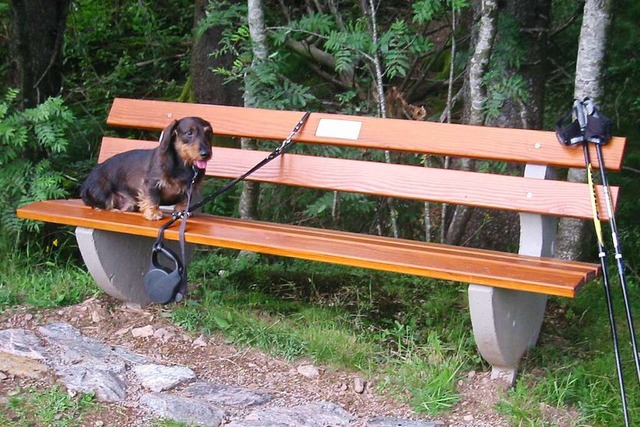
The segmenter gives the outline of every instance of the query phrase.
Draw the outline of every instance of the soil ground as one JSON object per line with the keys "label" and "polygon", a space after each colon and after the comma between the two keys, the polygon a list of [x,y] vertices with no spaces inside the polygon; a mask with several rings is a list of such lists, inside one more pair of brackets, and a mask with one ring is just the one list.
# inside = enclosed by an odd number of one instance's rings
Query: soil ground
{"label": "soil ground", "polygon": [[[78,305],[50,310],[37,310],[20,307],[0,313],[0,329],[17,328],[36,330],[38,326],[54,322],[66,322],[77,328],[84,334],[156,359],[159,363],[183,365],[193,369],[202,380],[269,391],[276,396],[271,405],[290,406],[326,400],[340,405],[355,416],[353,426],[364,426],[369,416],[392,416],[409,419],[439,421],[445,426],[501,427],[510,425],[504,416],[495,411],[495,405],[505,393],[505,387],[489,380],[489,372],[471,372],[459,383],[460,401],[448,412],[432,418],[412,411],[408,405],[376,391],[376,378],[359,378],[357,373],[315,366],[320,373],[317,377],[303,375],[300,366],[312,364],[307,359],[290,362],[269,356],[255,349],[237,348],[225,342],[222,336],[191,336],[167,320],[167,311],[159,307],[142,308],[128,306],[105,296],[89,299]],[[103,404],[82,424],[88,426],[140,426],[145,416],[135,403],[135,396],[130,396],[128,405]],[[0,400],[17,387],[49,387],[57,380],[51,375],[36,380],[0,372]],[[356,392],[356,383],[365,381],[364,392]],[[145,328],[145,333],[137,328]]]}

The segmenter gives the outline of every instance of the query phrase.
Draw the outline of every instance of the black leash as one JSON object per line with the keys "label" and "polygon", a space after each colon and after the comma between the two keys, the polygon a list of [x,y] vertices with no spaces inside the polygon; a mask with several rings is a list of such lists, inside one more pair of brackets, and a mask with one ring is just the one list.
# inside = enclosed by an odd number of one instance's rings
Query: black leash
{"label": "black leash", "polygon": [[[189,208],[187,210],[173,213],[172,218],[160,227],[158,233],[158,237],[152,247],[151,266],[144,278],[144,286],[147,294],[152,302],[162,304],[166,304],[173,301],[180,302],[186,294],[187,280],[186,268],[182,262],[186,256],[184,233],[186,229],[186,220],[191,214]],[[183,219],[179,231],[179,238],[181,257],[164,245],[164,233],[169,227],[175,223],[179,219]],[[194,174],[187,191],[187,208],[190,204],[194,185],[200,173],[200,169],[193,167]],[[172,268],[166,266],[158,260],[158,256],[160,255],[172,262]]]}
{"label": "black leash", "polygon": [[[294,143],[293,138],[302,128],[307,121],[311,113],[307,111],[294,127],[289,135],[279,146],[260,162],[243,174],[213,193],[205,197],[199,202],[191,205],[192,190],[200,171],[194,167],[194,175],[187,192],[186,210],[172,213],[172,218],[160,227],[156,241],[152,246],[151,267],[144,279],[144,287],[152,302],[162,304],[173,302],[180,302],[186,294],[187,288],[187,275],[186,268],[181,261],[185,259],[185,235],[187,219],[193,211],[226,192],[271,161],[288,151]],[[181,257],[177,256],[174,252],[164,246],[164,232],[180,219],[182,219],[179,231],[179,237]],[[160,254],[173,263],[172,267],[165,266],[157,259]]]}

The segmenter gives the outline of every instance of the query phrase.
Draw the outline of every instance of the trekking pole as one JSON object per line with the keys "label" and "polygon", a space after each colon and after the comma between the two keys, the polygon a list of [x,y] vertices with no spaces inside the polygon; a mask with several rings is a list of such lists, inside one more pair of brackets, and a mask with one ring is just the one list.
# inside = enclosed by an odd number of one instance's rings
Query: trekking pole
{"label": "trekking pole", "polygon": [[[630,426],[629,416],[626,398],[626,393],[621,361],[617,331],[610,285],[607,268],[606,257],[606,252],[603,239],[601,222],[599,216],[595,185],[593,179],[592,165],[587,140],[583,138],[582,144],[583,148],[590,195],[592,206],[594,226],[596,234],[598,247],[598,256],[600,260],[609,319],[612,337],[616,365],[620,389],[623,412],[626,427]],[[583,105],[580,101],[576,99],[573,107],[582,133],[583,135],[586,127],[586,117]]]}
{"label": "trekking pole", "polygon": [[[610,187],[608,183],[602,150],[602,145],[608,141],[596,135],[589,136],[585,143],[591,142],[595,145],[605,199],[614,250],[618,273],[621,285],[627,320],[632,346],[635,365],[638,382],[640,383],[640,361],[633,317],[631,311],[631,307],[628,293],[628,289],[619,236],[616,223],[611,194]],[[592,100],[587,98],[584,103],[586,108],[587,120],[591,117],[600,118]]]}

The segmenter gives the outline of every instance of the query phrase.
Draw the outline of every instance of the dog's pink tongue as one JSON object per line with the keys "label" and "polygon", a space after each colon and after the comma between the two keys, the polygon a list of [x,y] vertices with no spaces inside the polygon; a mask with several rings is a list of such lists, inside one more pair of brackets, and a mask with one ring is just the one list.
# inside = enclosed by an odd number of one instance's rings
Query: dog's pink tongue
{"label": "dog's pink tongue", "polygon": [[199,160],[195,162],[196,167],[199,169],[204,170],[206,169],[207,161],[203,160]]}

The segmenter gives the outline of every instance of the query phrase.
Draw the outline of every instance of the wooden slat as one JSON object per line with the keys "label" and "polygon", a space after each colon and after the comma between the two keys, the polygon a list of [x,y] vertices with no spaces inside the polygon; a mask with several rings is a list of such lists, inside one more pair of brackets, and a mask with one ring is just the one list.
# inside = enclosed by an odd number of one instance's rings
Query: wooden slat
{"label": "wooden slat", "polygon": [[[393,150],[438,155],[445,155],[538,164],[546,164],[562,167],[584,167],[583,149],[564,147],[557,142],[554,132],[533,130],[499,128],[353,116],[317,113],[312,113],[309,120],[296,139],[301,142]],[[113,126],[162,130],[172,120],[187,116],[199,116],[211,121],[216,134],[226,136],[281,140],[288,136],[292,128],[302,116],[302,112],[256,109],[237,107],[127,99],[119,98],[114,100],[107,122]],[[361,123],[362,127],[357,140],[329,137],[316,136],[317,125],[324,119]],[[603,149],[606,168],[612,171],[620,170],[626,142],[625,138],[615,137]],[[597,166],[595,150],[592,154],[593,164]]]}
{"label": "wooden slat", "polygon": [[[287,153],[254,173],[248,178],[255,181],[300,186],[319,189],[351,192],[388,197],[466,205],[496,209],[589,219],[593,218],[588,184],[471,172],[343,159],[325,158]],[[267,152],[214,147],[212,160],[207,165],[207,176],[233,179],[241,175],[267,156]],[[158,143],[106,137],[103,141],[100,157],[101,161],[119,152],[135,148],[154,148]],[[606,208],[601,204],[599,211],[601,219],[608,220]],[[604,200],[604,190],[600,186],[597,190],[599,200]],[[613,201],[617,200],[618,188],[611,187]]]}
{"label": "wooden slat", "polygon": [[[295,226],[243,220],[206,215],[196,215],[188,220],[186,238],[188,242],[340,264],[492,286],[546,294],[573,297],[580,286],[595,277],[599,273],[598,265],[545,258],[530,257],[514,254],[434,244]],[[76,226],[86,227],[151,237],[155,236],[163,221],[147,221],[139,213],[119,213],[92,210],[77,200],[60,200],[34,203],[18,210],[18,217]],[[178,235],[176,226],[166,232],[166,238],[176,240]]]}

